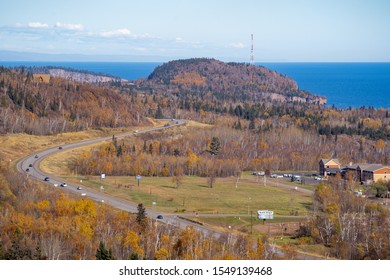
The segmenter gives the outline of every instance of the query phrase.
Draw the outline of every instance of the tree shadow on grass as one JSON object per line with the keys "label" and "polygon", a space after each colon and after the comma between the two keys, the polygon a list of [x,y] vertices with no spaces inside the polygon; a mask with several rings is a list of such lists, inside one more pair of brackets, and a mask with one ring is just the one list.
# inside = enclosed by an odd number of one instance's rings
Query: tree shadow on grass
{"label": "tree shadow on grass", "polygon": [[176,189],[176,187],[175,186],[163,185],[160,187],[172,189]]}
{"label": "tree shadow on grass", "polygon": [[199,185],[201,184],[197,185],[198,187],[205,188],[211,188],[207,185]]}
{"label": "tree shadow on grass", "polygon": [[311,203],[304,202],[300,203],[304,208],[308,210],[312,210],[313,206],[313,204]]}

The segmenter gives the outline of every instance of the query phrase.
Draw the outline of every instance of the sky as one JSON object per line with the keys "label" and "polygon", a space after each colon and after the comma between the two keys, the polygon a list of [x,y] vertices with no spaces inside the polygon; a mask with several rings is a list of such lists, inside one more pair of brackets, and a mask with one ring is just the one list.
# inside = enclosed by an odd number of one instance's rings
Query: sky
{"label": "sky", "polygon": [[390,1],[386,0],[220,0],[92,0],[68,0],[64,1],[42,0],[0,0],[0,51],[10,51],[47,54],[84,55],[97,60],[118,57],[136,58],[142,60],[166,61],[171,59],[201,57],[215,58],[227,61],[249,62],[251,49],[251,34],[253,34],[254,56],[256,62],[390,62]]}

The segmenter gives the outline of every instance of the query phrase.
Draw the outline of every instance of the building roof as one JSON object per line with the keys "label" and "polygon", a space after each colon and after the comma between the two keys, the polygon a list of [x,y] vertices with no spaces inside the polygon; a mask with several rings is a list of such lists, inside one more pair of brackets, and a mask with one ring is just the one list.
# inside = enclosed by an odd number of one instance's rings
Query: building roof
{"label": "building roof", "polygon": [[359,166],[359,164],[351,164],[353,165],[349,165],[344,168],[345,169],[352,170],[356,170]]}
{"label": "building roof", "polygon": [[360,168],[364,171],[368,171],[373,172],[380,169],[388,167],[389,166],[384,166],[381,164],[368,164],[370,165],[366,165],[364,168]]}
{"label": "building roof", "polygon": [[321,160],[325,166],[328,162],[333,161],[337,164],[340,165],[341,165],[338,159],[334,158],[329,158],[331,159],[321,159]]}

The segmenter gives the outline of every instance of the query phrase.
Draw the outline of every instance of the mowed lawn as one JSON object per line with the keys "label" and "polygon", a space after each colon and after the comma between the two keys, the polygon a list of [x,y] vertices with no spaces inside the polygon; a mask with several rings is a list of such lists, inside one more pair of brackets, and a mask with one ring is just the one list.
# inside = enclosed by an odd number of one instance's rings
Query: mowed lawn
{"label": "mowed lawn", "polygon": [[87,178],[62,176],[63,178],[80,184],[80,180],[82,180],[81,184],[88,188],[92,188],[122,199],[144,204],[147,207],[153,207],[160,211],[168,213],[193,213],[197,212],[200,214],[210,213],[227,214],[249,214],[251,210],[255,213],[258,210],[273,210],[275,215],[290,215],[291,211],[299,215],[306,215],[310,210],[312,202],[312,197],[308,195],[292,190],[269,186],[263,186],[263,182],[239,181],[236,188],[236,177],[222,178],[217,178],[213,188],[209,188],[207,184],[207,178],[203,178],[194,176],[184,176],[182,185],[178,188],[175,188],[171,178],[165,177],[142,177],[139,186],[135,177],[114,177],[109,176],[104,179],[100,179],[100,177],[91,177]]}

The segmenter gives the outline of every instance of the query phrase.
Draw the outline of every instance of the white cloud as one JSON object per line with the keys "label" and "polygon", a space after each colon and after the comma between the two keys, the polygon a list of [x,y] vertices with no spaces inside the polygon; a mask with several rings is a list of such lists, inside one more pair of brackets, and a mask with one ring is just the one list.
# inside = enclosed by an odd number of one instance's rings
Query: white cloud
{"label": "white cloud", "polygon": [[100,33],[101,36],[106,37],[136,37],[136,35],[132,34],[132,33],[129,29],[123,28],[124,29],[120,29],[109,31],[105,31]]}
{"label": "white cloud", "polygon": [[84,26],[81,24],[72,24],[57,22],[54,26],[54,27],[62,29],[71,30],[80,31],[84,30]]}
{"label": "white cloud", "polygon": [[233,43],[229,44],[229,47],[234,48],[236,48],[241,49],[246,47],[243,43],[239,42],[240,43]]}
{"label": "white cloud", "polygon": [[28,27],[35,28],[48,28],[49,26],[49,25],[45,23],[35,22],[29,22],[28,25]]}

